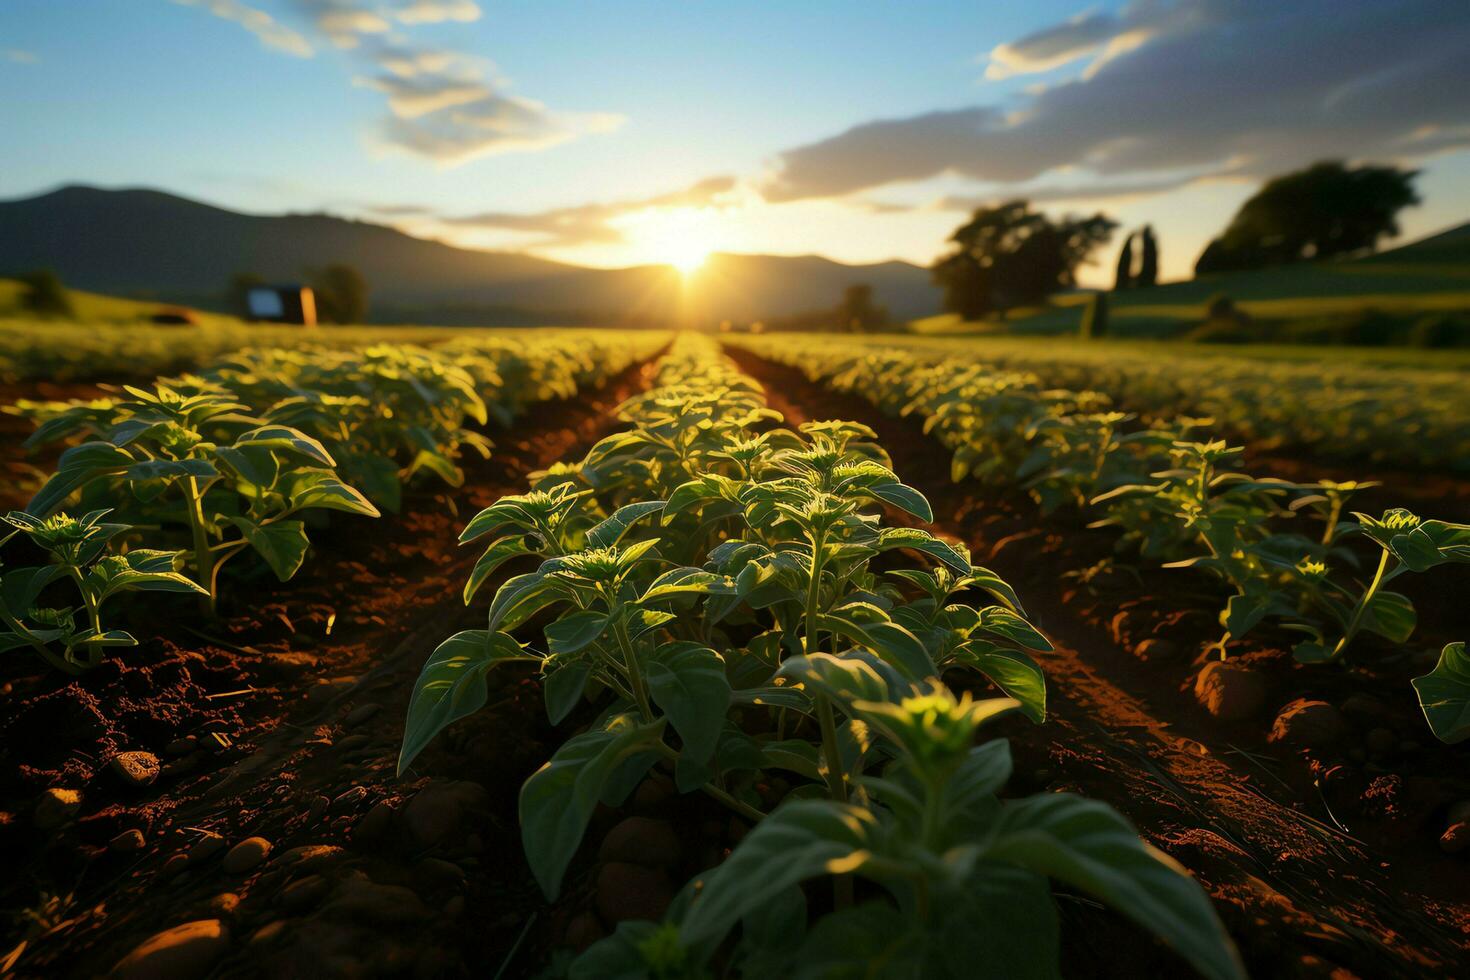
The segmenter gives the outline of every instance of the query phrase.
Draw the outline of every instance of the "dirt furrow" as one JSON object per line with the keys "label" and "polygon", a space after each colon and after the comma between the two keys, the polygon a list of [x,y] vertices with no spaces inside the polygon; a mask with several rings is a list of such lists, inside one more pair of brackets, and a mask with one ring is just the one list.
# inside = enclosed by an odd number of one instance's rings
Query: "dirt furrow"
{"label": "dirt furrow", "polygon": [[[1209,889],[1255,975],[1329,975],[1340,969],[1362,976],[1418,975],[1465,960],[1470,932],[1470,896],[1460,875],[1437,874],[1450,859],[1418,841],[1391,850],[1359,839],[1338,827],[1319,788],[1321,769],[1281,746],[1266,744],[1261,723],[1223,723],[1209,717],[1180,686],[1183,668],[1144,664],[1130,654],[1129,614],[1159,613],[1105,598],[1089,604],[1067,572],[1110,555],[1109,541],[1064,519],[1044,518],[1027,500],[950,482],[947,451],[925,436],[915,420],[887,419],[865,401],[811,384],[798,372],[732,349],[740,365],[765,384],[770,403],[793,425],[807,419],[840,417],[860,420],[875,428],[901,476],[931,498],[939,530],[968,543],[974,556],[1017,586],[1029,612],[1058,646],[1044,661],[1050,688],[1049,720],[1040,728],[1009,721],[1004,729],[1036,788],[1068,789],[1106,800],[1127,814],[1151,841],[1189,867]],[[1150,941],[1111,917],[1079,905],[1075,917],[1093,920],[1084,954],[1072,954],[1083,975],[1129,975]],[[1184,598],[1154,636],[1211,628],[1200,602]]]}
{"label": "dirt furrow", "polygon": [[[222,976],[441,975],[494,972],[541,901],[520,854],[514,804],[521,780],[543,761],[552,738],[535,684],[524,671],[505,671],[491,679],[487,709],[429,749],[401,781],[394,775],[402,722],[418,668],[437,643],[457,630],[481,625],[494,580],[467,610],[460,592],[476,554],[456,543],[465,519],[500,496],[525,490],[527,474],[579,454],[618,425],[615,405],[647,384],[642,368],[632,368],[601,388],[565,402],[534,406],[514,429],[496,433],[493,459],[468,465],[466,486],[449,491],[407,494],[403,513],[374,521],[339,521],[319,537],[306,567],[293,582],[238,581],[217,622],[206,623],[155,602],[133,627],[144,644],[74,682],[6,664],[0,860],[8,869],[0,901],[11,912],[9,941],[0,945],[0,975],[78,977],[103,974],[149,936],[182,923],[209,923],[172,939],[174,954],[206,958]],[[162,773],[149,785],[131,785],[107,762],[119,752],[148,752],[162,762]],[[155,976],[157,960],[122,976]],[[80,795],[79,808],[56,796],[58,788]]]}

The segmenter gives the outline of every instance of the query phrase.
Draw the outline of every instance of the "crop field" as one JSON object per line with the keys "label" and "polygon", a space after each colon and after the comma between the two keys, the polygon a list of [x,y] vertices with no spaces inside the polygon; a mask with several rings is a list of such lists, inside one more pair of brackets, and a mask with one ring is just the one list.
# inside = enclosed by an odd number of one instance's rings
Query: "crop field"
{"label": "crop field", "polygon": [[1065,344],[1010,338],[592,329],[266,328],[222,320],[194,327],[1,322],[0,685],[0,904],[7,912],[0,976],[830,977],[1449,976],[1470,959],[1470,776],[1460,742],[1469,739],[1470,385],[1457,361],[1121,343]]}

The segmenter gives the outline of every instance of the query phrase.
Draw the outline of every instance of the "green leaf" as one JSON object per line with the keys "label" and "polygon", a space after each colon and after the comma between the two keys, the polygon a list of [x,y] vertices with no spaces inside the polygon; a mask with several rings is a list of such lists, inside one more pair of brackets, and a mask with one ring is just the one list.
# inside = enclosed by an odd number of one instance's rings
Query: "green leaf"
{"label": "green leaf", "polygon": [[926,971],[921,961],[933,950],[917,916],[907,914],[882,901],[869,901],[857,906],[826,914],[817,919],[799,950],[782,963],[779,972],[766,974],[789,980],[952,980],[976,977],[976,950],[984,948],[985,976],[1011,979],[1009,974],[990,971],[997,950],[991,946],[980,947],[967,937],[957,944],[954,956],[969,956],[968,972],[952,976]]}
{"label": "green leaf", "polygon": [[659,741],[665,725],[663,721],[641,726],[626,715],[613,718],[606,729],[583,733],[562,744],[550,761],[525,781],[520,794],[519,811],[524,850],[535,877],[548,899],[553,901],[559,896],[562,878],[585,833],[586,826],[604,790],[604,786],[624,759],[649,749]]}
{"label": "green leaf", "polygon": [[1470,738],[1470,661],[1464,641],[1446,645],[1441,652],[1437,665],[1429,674],[1411,680],[1426,719],[1435,736],[1444,742],[1454,744]]}
{"label": "green leaf", "polygon": [[1170,944],[1205,976],[1214,980],[1238,980],[1245,976],[1240,960],[1203,890],[1179,863],[1141,841],[1127,821],[1109,806],[1070,794],[1048,794],[1006,804],[998,827],[986,845],[984,859],[1016,865],[1077,887],[1126,915]]}
{"label": "green leaf", "polygon": [[28,513],[43,517],[48,516],[63,504],[75,490],[100,477],[122,473],[136,461],[124,450],[105,442],[90,442],[67,449],[59,459],[56,471],[25,508]]}
{"label": "green leaf", "polygon": [[548,601],[545,596],[548,587],[545,574],[539,571],[514,577],[502,584],[493,597],[489,613],[489,628],[493,630],[499,628],[503,622],[511,629]]}
{"label": "green leaf", "polygon": [[1235,638],[1243,637],[1263,619],[1270,607],[1271,597],[1267,594],[1238,594],[1231,597],[1227,604],[1222,623],[1231,636]]}
{"label": "green leaf", "polygon": [[463,594],[464,603],[468,604],[487,578],[504,563],[516,557],[533,553],[526,543],[525,535],[515,534],[498,539],[489,546],[476,563],[466,583]]}
{"label": "green leaf", "polygon": [[290,495],[290,506],[294,509],[328,509],[372,517],[380,517],[380,512],[363,494],[330,474],[322,472],[312,472],[301,477],[293,484]]}
{"label": "green leaf", "polygon": [[233,444],[236,449],[255,448],[292,453],[329,468],[335,466],[335,461],[319,441],[291,427],[282,425],[267,425],[242,433]]}
{"label": "green leaf", "polygon": [[273,485],[279,472],[279,462],[269,449],[262,447],[235,448],[229,445],[215,449],[216,458],[225,465],[244,481],[255,486],[265,488]]}
{"label": "green leaf", "polygon": [[563,616],[546,626],[545,633],[551,653],[559,655],[569,655],[580,651],[603,635],[609,621],[609,615],[605,612],[590,610],[579,610]]}
{"label": "green leaf", "polygon": [[66,570],[61,565],[45,565],[0,570],[0,603],[16,618],[26,618],[41,592],[47,585],[66,574]]}
{"label": "green leaf", "polygon": [[942,920],[942,930],[925,946],[926,964],[920,975],[959,979],[973,976],[974,950],[985,949],[987,972],[1007,980],[1058,980],[1061,976],[1059,957],[1061,944],[1058,918],[1049,882],[1044,876],[1013,867],[982,863],[956,893]]}
{"label": "green leaf", "polygon": [[587,533],[584,547],[588,549],[606,547],[617,544],[638,520],[664,510],[665,501],[645,501],[628,504],[619,508],[609,517],[594,527]]}
{"label": "green leaf", "polygon": [[1025,616],[1024,610],[1014,590],[996,573],[984,567],[974,566],[968,571],[969,584],[986,591],[998,598],[1018,614]]}
{"label": "green leaf", "polygon": [[245,540],[267,563],[282,582],[289,580],[302,565],[309,545],[303,521],[283,520],[269,524],[259,525],[244,517],[235,516],[227,518],[228,522],[240,530]]}
{"label": "green leaf", "polygon": [[1051,643],[1027,621],[1019,615],[1004,607],[992,606],[980,610],[975,628],[1010,640],[1027,649],[1048,653],[1054,649]]}
{"label": "green leaf", "polygon": [[937,670],[922,642],[907,629],[895,623],[882,621],[867,623],[859,623],[849,618],[833,614],[819,617],[820,629],[842,636],[848,640],[871,651],[899,670],[911,681],[918,681],[934,676]]}
{"label": "green leaf", "polygon": [[86,580],[94,590],[98,602],[120,592],[129,591],[151,591],[207,594],[207,590],[173,569],[179,552],[136,549],[121,556],[114,556],[101,560],[88,571]]}
{"label": "green leaf", "polygon": [[723,863],[708,873],[696,887],[696,894],[679,931],[685,946],[719,942],[739,920],[797,883],[819,875],[851,873],[860,869],[872,846],[870,837],[876,825],[874,815],[862,808],[825,799],[786,802],[756,825]]}
{"label": "green leaf", "polygon": [[712,757],[732,699],[731,687],[726,675],[724,662],[715,651],[695,643],[678,642],[661,645],[646,666],[649,692],[654,702],[666,716],[684,743],[684,752],[693,762],[704,763]]}
{"label": "green leaf", "polygon": [[730,577],[691,567],[676,568],[664,573],[654,580],[639,599],[640,604],[682,595],[703,595],[732,591],[735,586]]}
{"label": "green leaf", "polygon": [[1022,714],[1035,723],[1043,723],[1046,716],[1046,686],[1044,673],[1032,658],[1024,653],[1003,648],[983,640],[969,640],[956,652],[959,659],[981,671],[1007,694],[1020,702]]}
{"label": "green leaf", "polygon": [[882,550],[905,548],[920,551],[935,557],[961,574],[969,574],[971,567],[969,559],[949,544],[940,540],[929,532],[916,528],[885,528],[880,532],[878,546]]}
{"label": "green leaf", "polygon": [[591,674],[591,666],[585,660],[551,668],[543,677],[543,693],[549,722],[554,725],[559,724],[573,711],[580,702]]}
{"label": "green leaf", "polygon": [[1415,630],[1417,618],[1413,603],[1405,596],[1395,592],[1381,590],[1376,592],[1366,608],[1362,621],[1362,628],[1400,644],[1406,643]]}
{"label": "green leaf", "polygon": [[868,492],[879,499],[896,507],[916,517],[926,523],[932,523],[933,519],[932,509],[923,494],[911,487],[895,481],[878,484],[868,488]]}
{"label": "green leaf", "polygon": [[140,481],[174,479],[190,477],[200,480],[208,480],[216,478],[219,474],[213,464],[204,459],[169,460],[165,459],[151,459],[135,463],[125,470],[126,479]]}
{"label": "green leaf", "polygon": [[447,726],[479,709],[487,701],[486,672],[497,664],[518,661],[537,661],[536,657],[526,653],[509,634],[470,629],[453,635],[438,646],[425,664],[417,680],[411,697],[397,771],[400,777],[417,755]]}

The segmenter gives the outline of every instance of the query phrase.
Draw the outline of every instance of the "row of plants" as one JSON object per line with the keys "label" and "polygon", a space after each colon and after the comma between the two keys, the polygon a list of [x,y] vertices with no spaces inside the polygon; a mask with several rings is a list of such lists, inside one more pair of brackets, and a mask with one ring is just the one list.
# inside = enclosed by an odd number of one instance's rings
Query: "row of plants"
{"label": "row of plants", "polygon": [[[1077,344],[1053,339],[1046,342],[985,338],[985,362],[992,369],[1034,373],[1046,387],[1106,392],[1116,403],[1150,421],[1192,414],[1214,418],[1219,435],[1268,450],[1307,447],[1314,456],[1338,461],[1470,471],[1470,389],[1463,370],[1435,369],[1430,364],[1409,366],[1343,357],[1292,360],[1277,356],[1242,356],[1218,352],[1202,354],[1174,345]],[[889,338],[855,339],[868,347],[901,347],[926,363],[973,360],[973,340],[961,338]]]}
{"label": "row of plants", "polygon": [[[403,773],[438,733],[486,704],[488,672],[518,662],[537,671],[551,724],[583,722],[522,787],[519,810],[525,857],[548,899],[556,900],[597,805],[620,806],[655,767],[670,773],[680,793],[703,793],[754,826],[724,862],[687,883],[662,922],[626,922],[563,967],[571,977],[835,976],[973,976],[978,962],[999,976],[1058,976],[1059,921],[1051,881],[1111,905],[1167,940],[1206,977],[1240,977],[1240,964],[1202,889],[1174,861],[1140,841],[1126,820],[1103,804],[1062,792],[1009,799],[1010,753],[1004,738],[975,743],[980,727],[1012,711],[1043,723],[1047,690],[1038,658],[1051,649],[1006,582],[924,528],[889,526],[884,504],[931,523],[929,502],[897,476],[870,428],[828,420],[785,429],[754,381],[740,373],[708,338],[685,334],[659,363],[652,389],[620,406],[627,428],[600,441],[584,457],[533,475],[529,492],[499,500],[467,523],[461,540],[484,548],[464,590],[467,603],[506,561],[532,569],[506,579],[490,598],[485,629],[456,633],[428,658],[412,694],[399,766]],[[950,687],[986,688],[998,695],[978,698]],[[795,784],[781,799],[770,787]]]}
{"label": "row of plants", "polygon": [[[488,455],[492,444],[480,430],[492,417],[505,424],[531,402],[566,396],[650,356],[668,338],[655,334],[597,339],[549,333],[512,339],[463,340],[441,351],[406,345],[375,345],[352,351],[263,349],[238,352],[200,372],[121,389],[117,395],[85,401],[20,403],[15,409],[38,423],[28,447],[64,444],[56,469],[22,512],[11,513],[1,545],[28,540],[39,563],[0,567],[0,649],[30,649],[53,665],[74,673],[98,665],[109,647],[133,645],[132,636],[106,627],[101,605],[119,592],[160,590],[197,593],[209,613],[218,605],[225,565],[251,554],[284,582],[295,576],[309,552],[308,531],[322,527],[332,510],[369,518],[399,508],[404,487],[427,479],[458,487],[464,478],[459,461],[466,452]],[[67,603],[56,594],[67,580],[78,593]]]}
{"label": "row of plants", "polygon": [[[1069,507],[1092,517],[1091,525],[1120,531],[1119,547],[1163,566],[1207,572],[1228,597],[1219,615],[1224,634],[1210,647],[1223,660],[1229,645],[1267,623],[1296,635],[1291,652],[1300,663],[1346,662],[1364,652],[1362,638],[1371,633],[1400,648],[1411,640],[1418,620],[1411,600],[1388,586],[1403,576],[1470,559],[1470,526],[1428,519],[1398,507],[1376,517],[1350,510],[1353,496],[1374,483],[1302,482],[1253,477],[1240,469],[1242,449],[1208,435],[1213,420],[1185,417],[1141,423],[1135,415],[1114,410],[1107,394],[1047,387],[1034,374],[998,369],[972,360],[932,362],[904,348],[877,348],[852,354],[821,343],[751,338],[737,342],[760,355],[803,369],[811,379],[866,397],[889,415],[918,415],[928,431],[953,452],[952,476],[1025,487],[1046,513]],[[1470,681],[1462,644],[1450,644],[1433,672],[1414,681],[1431,728],[1445,742],[1470,738]]]}

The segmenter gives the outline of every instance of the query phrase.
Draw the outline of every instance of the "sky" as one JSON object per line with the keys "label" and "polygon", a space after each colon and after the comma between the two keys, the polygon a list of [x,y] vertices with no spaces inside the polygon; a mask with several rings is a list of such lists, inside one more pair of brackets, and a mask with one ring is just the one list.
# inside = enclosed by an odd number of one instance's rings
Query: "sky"
{"label": "sky", "polygon": [[[328,211],[471,247],[518,250],[601,267],[666,262],[693,267],[707,251],[824,255],[843,262],[932,261],[973,207],[1023,196],[1051,213],[1105,211],[1127,229],[1153,224],[1166,279],[1187,277],[1199,252],[1264,178],[1326,158],[1417,166],[1422,204],[1402,215],[1404,239],[1470,220],[1470,3],[1460,0],[1152,0],[1086,5],[1085,0],[864,2],[833,0],[2,0],[0,25],[0,199],[27,196],[67,183],[158,188],[249,213]],[[1112,248],[1082,281],[1099,285],[1111,279]]]}

